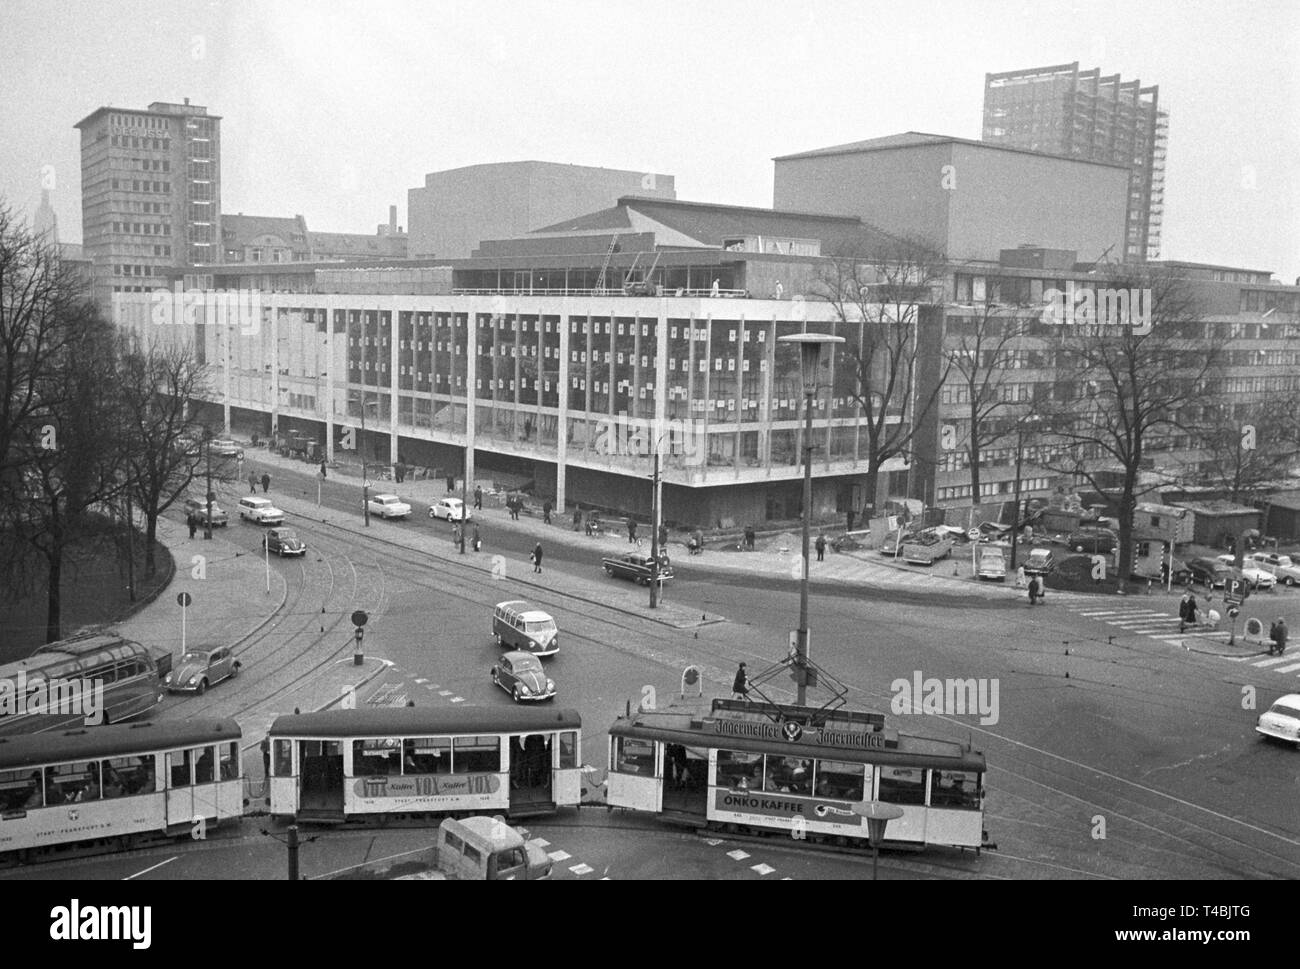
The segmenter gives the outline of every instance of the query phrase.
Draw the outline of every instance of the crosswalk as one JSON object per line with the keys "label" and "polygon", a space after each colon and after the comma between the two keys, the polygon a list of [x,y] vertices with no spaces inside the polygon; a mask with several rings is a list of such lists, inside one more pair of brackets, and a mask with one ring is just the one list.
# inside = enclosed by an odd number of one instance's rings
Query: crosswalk
{"label": "crosswalk", "polygon": [[1195,651],[1227,662],[1247,665],[1265,672],[1300,676],[1300,655],[1268,656],[1266,642],[1246,639],[1239,629],[1236,644],[1229,647],[1230,631],[1220,623],[1220,628],[1211,630],[1193,628],[1179,633],[1179,622],[1175,607],[1160,609],[1139,604],[1127,605],[1101,602],[1095,597],[1062,595],[1058,598],[1069,612],[1080,617],[1104,623],[1124,633],[1149,639],[1161,643]]}

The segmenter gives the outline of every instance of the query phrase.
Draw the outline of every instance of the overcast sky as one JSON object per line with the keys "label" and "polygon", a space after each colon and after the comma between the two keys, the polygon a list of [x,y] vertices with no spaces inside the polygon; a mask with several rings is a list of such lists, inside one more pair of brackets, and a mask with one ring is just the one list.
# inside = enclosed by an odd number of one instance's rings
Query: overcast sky
{"label": "overcast sky", "polygon": [[1300,112],[1300,3],[1290,0],[1091,2],[788,0],[689,0],[494,2],[197,2],[193,0],[1,1],[0,6],[0,196],[30,217],[39,201],[42,167],[53,166],[61,241],[81,241],[78,121],[100,106],[136,108],[187,97],[222,117],[223,212],[304,217],[313,230],[373,232],[395,202],[406,225],[406,193],[432,171],[485,162],[532,159],[674,174],[682,200],[771,206],[774,156],[909,130],[980,138],[984,73],[1073,62],[1160,87],[1160,102],[1170,113],[1162,257],[1267,269],[1289,284],[1300,275]]}

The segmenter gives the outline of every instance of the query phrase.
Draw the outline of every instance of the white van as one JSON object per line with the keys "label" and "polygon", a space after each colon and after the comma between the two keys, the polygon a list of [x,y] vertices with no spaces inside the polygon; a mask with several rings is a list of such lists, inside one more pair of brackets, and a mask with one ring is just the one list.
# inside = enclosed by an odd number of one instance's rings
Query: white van
{"label": "white van", "polygon": [[527,652],[540,657],[553,655],[558,652],[558,630],[554,619],[548,613],[531,607],[525,601],[507,601],[496,605],[493,613],[492,632],[498,646],[506,649]]}

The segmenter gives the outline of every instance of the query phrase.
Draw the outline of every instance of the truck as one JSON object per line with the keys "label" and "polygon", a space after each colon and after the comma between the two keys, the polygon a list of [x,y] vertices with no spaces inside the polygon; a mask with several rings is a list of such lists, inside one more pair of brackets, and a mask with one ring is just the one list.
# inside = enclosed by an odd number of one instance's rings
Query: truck
{"label": "truck", "polygon": [[928,530],[919,533],[910,539],[904,539],[902,557],[907,563],[930,565],[948,556],[953,548],[953,540]]}
{"label": "truck", "polygon": [[975,548],[976,575],[980,579],[994,579],[1000,581],[1005,580],[1007,569],[1003,547],[992,545],[980,545]]}
{"label": "truck", "polygon": [[527,841],[523,833],[498,817],[473,816],[461,819],[446,818],[439,826],[434,845],[428,848],[349,868],[330,876],[334,880],[538,880],[551,878],[553,862],[540,847]]}

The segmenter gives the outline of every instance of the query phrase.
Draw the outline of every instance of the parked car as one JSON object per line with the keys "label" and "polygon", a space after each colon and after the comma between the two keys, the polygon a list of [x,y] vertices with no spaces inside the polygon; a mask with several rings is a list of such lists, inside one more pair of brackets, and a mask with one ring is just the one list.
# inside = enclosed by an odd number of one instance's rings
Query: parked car
{"label": "parked car", "polygon": [[1052,550],[1045,548],[1039,547],[1031,550],[1024,564],[1025,575],[1046,575],[1054,571],[1056,565]]}
{"label": "parked car", "polygon": [[[610,576],[634,581],[642,585],[649,585],[652,579],[653,561],[650,554],[635,552],[602,559],[604,571]],[[659,557],[658,581],[661,583],[674,577],[668,554],[661,553]]]}
{"label": "parked car", "polygon": [[1300,694],[1288,694],[1279,698],[1258,718],[1256,731],[1264,736],[1296,744],[1300,749]]}
{"label": "parked car", "polygon": [[214,440],[211,445],[211,453],[213,457],[243,459],[244,455],[243,449],[233,440]]}
{"label": "parked car", "polygon": [[284,512],[274,506],[270,499],[250,496],[239,499],[239,514],[241,519],[267,525],[281,525],[284,520]]}
{"label": "parked car", "polygon": [[900,535],[900,530],[895,529],[888,532],[884,541],[879,550],[882,555],[896,556],[901,551],[900,544],[904,545],[913,539],[914,535],[911,531],[903,530]]}
{"label": "parked car", "polygon": [[164,679],[164,684],[169,692],[191,692],[201,695],[211,686],[236,675],[243,665],[235,658],[232,647],[225,646],[214,648],[189,650],[182,655]]}
{"label": "parked car", "polygon": [[1228,580],[1232,579],[1235,575],[1234,570],[1219,560],[1207,558],[1197,558],[1188,562],[1187,566],[1192,576],[1193,581],[1204,585],[1208,588],[1223,588]]}
{"label": "parked car", "polygon": [[399,496],[391,494],[379,494],[371,497],[368,502],[370,514],[388,519],[409,517],[412,510],[409,504],[401,500]]}
{"label": "parked car", "polygon": [[[196,516],[201,526],[206,526],[208,522],[208,503],[204,500],[196,498],[185,499],[184,508],[187,517]],[[214,501],[211,505],[211,527],[223,527],[228,526],[228,514]]]}
{"label": "parked car", "polygon": [[1248,557],[1255,565],[1268,571],[1274,575],[1277,581],[1288,587],[1292,587],[1300,583],[1300,567],[1289,556],[1272,552],[1256,552]]}
{"label": "parked car", "polygon": [[1079,528],[1070,533],[1067,539],[1067,546],[1077,552],[1082,552],[1092,554],[1111,554],[1118,546],[1118,536],[1112,529],[1100,527]]}
{"label": "parked car", "polygon": [[[1243,559],[1243,567],[1239,570],[1233,569],[1234,573],[1238,573],[1243,578],[1256,590],[1272,590],[1276,583],[1276,579],[1272,573],[1258,566],[1248,556]],[[1235,561],[1235,556],[1231,554],[1217,556],[1217,560],[1231,567]]]}
{"label": "parked car", "polygon": [[547,677],[539,659],[532,654],[519,651],[510,651],[501,655],[491,669],[491,681],[512,696],[515,702],[552,700],[557,692],[554,681]]}
{"label": "parked car", "polygon": [[288,555],[305,555],[307,549],[305,545],[298,537],[293,528],[272,528],[263,539],[263,548],[281,557]]}
{"label": "parked car", "polygon": [[857,551],[866,548],[870,533],[868,529],[859,531],[846,532],[833,538],[830,542],[831,548],[837,552]]}
{"label": "parked car", "polygon": [[976,574],[979,579],[992,579],[1000,581],[1006,580],[1006,558],[1002,548],[995,545],[981,545],[976,548]]}
{"label": "parked car", "polygon": [[465,521],[472,518],[472,512],[459,498],[440,498],[430,506],[429,515],[432,518],[450,521]]}

